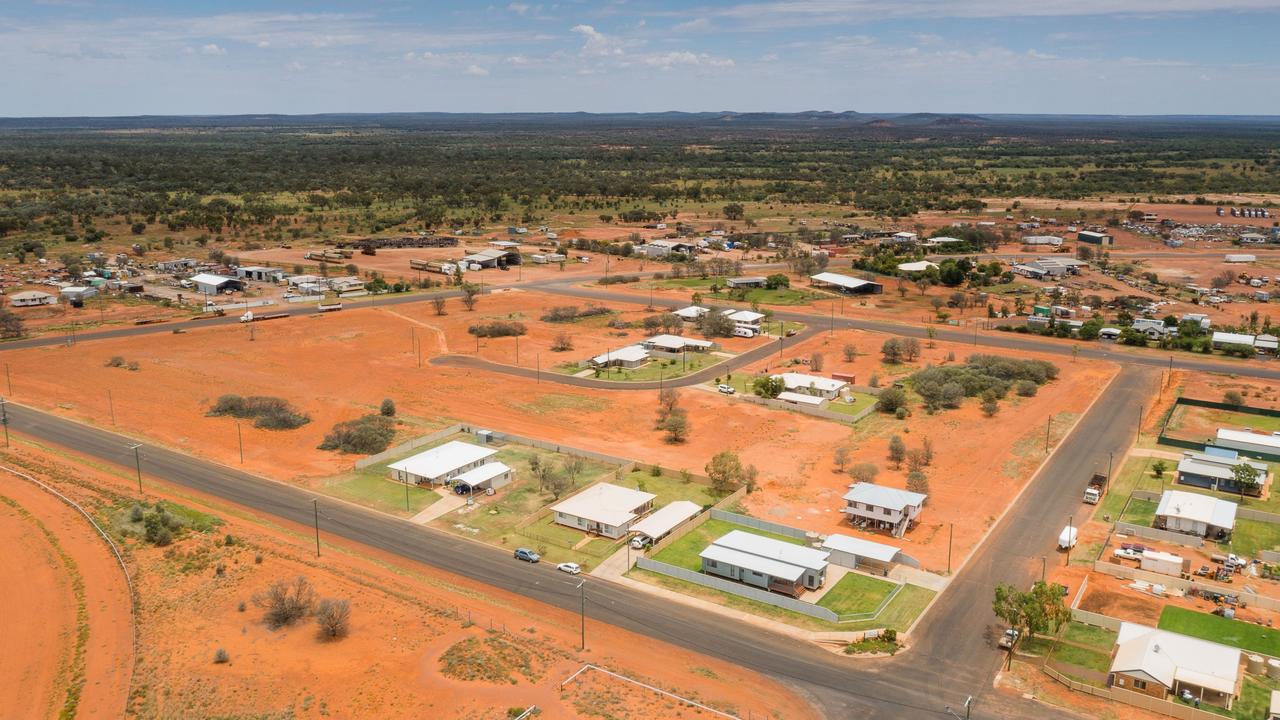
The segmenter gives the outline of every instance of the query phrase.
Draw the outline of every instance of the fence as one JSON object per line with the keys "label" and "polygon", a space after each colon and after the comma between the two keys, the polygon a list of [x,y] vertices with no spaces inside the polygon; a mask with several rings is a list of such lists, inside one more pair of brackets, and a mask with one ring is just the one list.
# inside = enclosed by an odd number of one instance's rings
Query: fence
{"label": "fence", "polygon": [[1121,620],[1111,617],[1083,610],[1076,608],[1072,608],[1072,619],[1078,622],[1105,628],[1114,631],[1118,631],[1121,624]]}
{"label": "fence", "polygon": [[[1201,450],[1207,445],[1213,445],[1212,441],[1198,442],[1169,437],[1166,433],[1167,427],[1178,407],[1182,405],[1207,408],[1268,417],[1280,417],[1280,411],[1266,408],[1237,405],[1231,405],[1227,403],[1181,397],[1176,399],[1165,418],[1156,441],[1161,444],[1188,449]],[[1280,461],[1280,455],[1254,451],[1248,452],[1240,451],[1241,455],[1247,455],[1270,461]]]}
{"label": "fence", "polygon": [[[555,452],[623,466],[622,471],[626,473],[634,469],[637,464],[632,459],[574,448],[503,432],[493,431],[493,439],[501,441],[509,441]],[[476,434],[477,428],[459,423],[411,440],[355,462],[355,468],[360,469],[374,465],[404,454],[419,447],[438,441],[458,433]],[[696,479],[701,476],[692,476]]]}
{"label": "fence", "polygon": [[734,715],[656,687],[633,679],[612,671],[600,667],[593,664],[587,663],[559,684],[562,689],[585,671],[592,670],[605,674],[611,677],[643,688],[688,705],[731,720],[742,720],[739,716]]}
{"label": "fence", "polygon": [[445,428],[421,437],[415,438],[376,454],[357,460],[354,464],[356,469],[361,469],[378,464],[417,448],[437,441],[459,432],[464,428],[461,424],[454,424]]}
{"label": "fence", "polygon": [[1165,700],[1118,688],[1102,688],[1073,680],[1047,666],[1042,666],[1042,672],[1071,690],[1102,698],[1119,702],[1182,720],[1221,720],[1223,716],[1178,703]]}
{"label": "fence", "polygon": [[1199,579],[1195,580],[1145,571],[1136,568],[1099,561],[1094,563],[1093,570],[1122,579],[1138,580],[1173,588],[1189,594],[1193,592],[1208,591],[1224,595],[1233,595],[1245,604],[1268,610],[1280,610],[1280,600],[1266,595],[1260,595],[1246,587],[1235,587],[1218,584]]}
{"label": "fence", "polygon": [[792,527],[715,508],[710,511],[711,518],[773,533],[803,540],[807,539],[806,531]]}
{"label": "fence", "polygon": [[854,414],[841,413],[810,406],[791,403],[785,401],[759,397],[754,395],[742,394],[738,396],[743,400],[773,408],[793,411],[825,419],[846,423],[856,422],[876,410],[876,406],[874,403]]}
{"label": "fence", "polygon": [[1129,535],[1152,540],[1158,540],[1193,548],[1202,548],[1204,544],[1203,538],[1197,536],[1163,530],[1121,522],[1117,522],[1115,526],[1117,534]]}
{"label": "fence", "polygon": [[637,567],[688,582],[778,607],[832,623],[839,622],[840,617],[832,611],[816,605],[732,581],[711,576],[641,556],[636,563]]}
{"label": "fence", "polygon": [[[1242,506],[1236,501],[1238,506],[1237,511],[1237,517],[1267,523],[1280,524],[1280,514],[1272,513]],[[1161,499],[1161,494],[1150,491],[1136,490],[1131,495],[1136,499],[1157,502]],[[1246,494],[1244,501],[1248,502],[1252,498]]]}

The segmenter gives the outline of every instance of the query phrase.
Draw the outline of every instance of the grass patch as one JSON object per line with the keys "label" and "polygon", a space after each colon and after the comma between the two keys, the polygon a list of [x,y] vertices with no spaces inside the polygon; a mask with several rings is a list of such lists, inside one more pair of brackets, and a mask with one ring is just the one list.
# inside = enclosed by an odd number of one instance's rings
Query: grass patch
{"label": "grass patch", "polygon": [[1214,615],[1194,611],[1174,606],[1165,606],[1158,624],[1159,628],[1210,641],[1272,656],[1280,655],[1280,631],[1236,620],[1231,620]]}
{"label": "grass patch", "polygon": [[659,508],[677,500],[687,500],[704,507],[711,506],[722,498],[709,485],[696,481],[684,482],[678,477],[674,477],[665,473],[655,477],[646,469],[637,469],[628,474],[621,481],[610,481],[614,484],[655,494],[654,507]]}
{"label": "grass patch", "polygon": [[510,401],[505,402],[509,407],[529,414],[540,415],[566,410],[572,410],[584,412],[600,412],[606,410],[612,405],[610,401],[593,397],[564,393],[550,392],[522,402]]}
{"label": "grass patch", "polygon": [[[1241,720],[1250,720],[1269,717],[1270,703],[1270,695],[1272,690],[1280,690],[1280,681],[1258,676],[1246,675],[1241,691],[1240,697],[1233,703],[1232,716]],[[1202,704],[1201,709],[1213,707]]]}
{"label": "grass patch", "polygon": [[1109,652],[1115,643],[1117,632],[1102,628],[1077,622],[1071,622],[1066,626],[1063,636],[1065,640],[1090,647],[1100,651]]}
{"label": "grass patch", "polygon": [[1229,543],[1232,552],[1247,557],[1254,557],[1259,549],[1272,549],[1280,545],[1280,525],[1258,521],[1238,518]]}
{"label": "grass patch", "polygon": [[1150,501],[1140,500],[1131,498],[1126,509],[1120,517],[1120,521],[1146,527],[1151,527],[1154,521],[1156,511],[1158,507],[1158,503]]}
{"label": "grass patch", "polygon": [[440,499],[440,495],[432,490],[391,480],[383,464],[332,479],[322,486],[321,490],[327,494],[383,512],[399,516],[412,516]]}
{"label": "grass patch", "polygon": [[721,520],[709,519],[691,531],[653,557],[655,560],[699,572],[702,566],[699,554],[715,540],[734,530],[742,530],[796,545],[804,545],[804,540],[757,530]]}
{"label": "grass patch", "polygon": [[848,573],[818,601],[817,605],[831,610],[842,616],[874,612],[897,585],[888,581],[856,573]]}
{"label": "grass patch", "polygon": [[855,415],[863,411],[877,402],[877,397],[872,395],[863,393],[851,392],[848,397],[854,402],[846,402],[842,399],[837,399],[829,401],[823,408],[828,411],[850,415]]}
{"label": "grass patch", "polygon": [[[685,359],[663,359],[655,358],[641,366],[634,368],[613,367],[592,376],[602,380],[619,381],[655,381],[660,379],[675,379],[716,364],[724,362],[725,358],[707,353],[685,353]],[[564,373],[574,375],[582,369],[570,364],[565,366]]]}
{"label": "grass patch", "polygon": [[1108,672],[1110,665],[1110,658],[1109,654],[1081,648],[1071,645],[1059,643],[1054,649],[1052,656],[1054,660],[1102,672]]}

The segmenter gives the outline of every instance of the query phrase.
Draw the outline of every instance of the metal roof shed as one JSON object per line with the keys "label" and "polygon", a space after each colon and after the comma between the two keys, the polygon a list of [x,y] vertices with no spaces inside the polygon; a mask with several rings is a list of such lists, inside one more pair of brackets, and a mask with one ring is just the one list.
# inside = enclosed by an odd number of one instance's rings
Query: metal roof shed
{"label": "metal roof shed", "polygon": [[678,526],[702,511],[702,507],[688,500],[677,500],[659,509],[631,526],[631,531],[656,540],[665,536]]}
{"label": "metal roof shed", "polygon": [[833,553],[832,558],[836,557],[835,553],[842,553],[868,559],[887,564],[895,561],[901,551],[900,548],[855,537],[841,534],[831,534],[823,542],[822,546]]}

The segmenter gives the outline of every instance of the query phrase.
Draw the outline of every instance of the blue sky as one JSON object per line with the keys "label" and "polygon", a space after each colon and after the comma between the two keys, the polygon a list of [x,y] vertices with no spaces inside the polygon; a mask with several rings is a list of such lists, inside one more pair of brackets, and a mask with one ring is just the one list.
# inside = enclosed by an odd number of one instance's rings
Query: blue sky
{"label": "blue sky", "polygon": [[310,2],[106,0],[3,0],[0,17],[0,116],[287,113],[414,111],[500,112],[515,111],[808,110],[1153,114],[1280,114],[1280,0],[707,0],[693,3],[661,0],[466,2],[383,0]]}

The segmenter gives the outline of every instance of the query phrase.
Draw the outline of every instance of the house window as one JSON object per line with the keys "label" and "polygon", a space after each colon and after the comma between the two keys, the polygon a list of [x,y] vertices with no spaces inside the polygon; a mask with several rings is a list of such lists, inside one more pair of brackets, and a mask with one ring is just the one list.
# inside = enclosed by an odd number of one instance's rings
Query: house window
{"label": "house window", "polygon": [[1122,676],[1117,676],[1116,680],[1116,684],[1120,687],[1125,687],[1125,678]]}
{"label": "house window", "polygon": [[882,511],[885,516],[891,515],[891,509],[889,508],[882,508]]}
{"label": "house window", "polygon": [[713,560],[708,559],[707,561],[706,559],[707,567],[713,568],[717,568],[717,562]]}
{"label": "house window", "polygon": [[1134,679],[1133,684],[1134,688],[1138,690],[1144,690],[1148,687],[1146,681]]}

